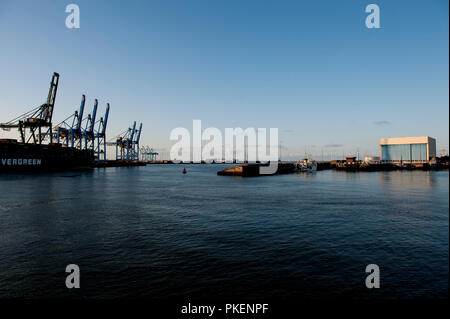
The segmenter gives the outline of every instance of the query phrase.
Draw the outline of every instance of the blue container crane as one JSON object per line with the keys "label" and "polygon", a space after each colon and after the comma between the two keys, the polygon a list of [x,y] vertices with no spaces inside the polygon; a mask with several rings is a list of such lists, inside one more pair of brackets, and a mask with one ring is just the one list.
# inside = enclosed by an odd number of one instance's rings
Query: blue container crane
{"label": "blue container crane", "polygon": [[116,160],[126,160],[139,161],[139,152],[138,148],[142,129],[142,123],[137,131],[136,126],[136,121],[134,121],[133,126],[122,133],[115,138],[115,142],[106,142],[106,145],[116,146]]}
{"label": "blue container crane", "polygon": [[[79,111],[75,111],[73,115],[70,116],[58,124],[52,130],[56,133],[52,133],[56,139],[57,143],[76,148],[81,149],[82,147],[82,139],[81,141],[82,131],[81,126],[85,103],[85,95],[82,95],[82,99]],[[72,120],[70,124],[68,123]]]}
{"label": "blue container crane", "polygon": [[[105,114],[105,116],[100,118],[97,131],[95,132],[95,136],[97,140],[95,151],[97,154],[97,158],[98,162],[100,160],[106,161],[106,129],[109,115],[110,105],[111,104],[107,103]],[[101,154],[103,154],[103,159],[99,159]],[[103,145],[103,151],[101,148]]]}
{"label": "blue container crane", "polygon": [[95,99],[92,115],[90,113],[88,116],[86,124],[86,128],[84,134],[85,143],[84,148],[87,149],[89,148],[94,149],[95,138],[94,133],[95,122],[98,104],[98,101],[99,100]]}
{"label": "blue container crane", "polygon": [[[74,123],[76,119],[76,124],[75,129],[72,124],[72,128],[71,133],[72,143],[72,148],[75,144],[75,139],[80,140],[81,142],[82,128],[82,123],[85,105],[85,96],[83,93],[82,98],[82,100],[79,113],[78,114],[75,110]],[[81,149],[81,144],[80,147]]]}
{"label": "blue container crane", "polygon": [[136,129],[136,121],[134,121],[133,126],[130,132],[130,136],[126,141],[127,148],[126,153],[126,159],[128,160],[132,159],[133,147],[133,142],[134,136]]}
{"label": "blue container crane", "polygon": [[142,130],[143,125],[144,124],[140,123],[139,130],[138,129],[136,139],[133,143],[133,149],[134,153],[133,155],[136,160],[139,160],[139,143]]}

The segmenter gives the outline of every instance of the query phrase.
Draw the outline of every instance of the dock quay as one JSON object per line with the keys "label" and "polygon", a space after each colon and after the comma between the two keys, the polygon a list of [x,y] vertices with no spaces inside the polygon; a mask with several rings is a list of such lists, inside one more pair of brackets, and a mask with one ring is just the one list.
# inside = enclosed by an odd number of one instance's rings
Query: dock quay
{"label": "dock quay", "polygon": [[346,160],[336,160],[330,162],[332,168],[337,170],[353,172],[358,171],[365,171],[369,172],[378,171],[409,170],[441,170],[448,169],[448,158],[439,158],[432,161],[425,162],[399,163],[392,163],[379,161],[372,163],[358,160],[354,157],[347,157]]}
{"label": "dock quay", "polygon": [[[383,171],[406,170],[448,170],[449,168],[448,162],[432,164],[428,163],[417,163],[400,165],[392,163],[376,163],[376,164],[353,160],[335,160],[333,161],[323,161],[317,162],[317,171],[333,169],[337,171],[356,172],[370,172]],[[250,163],[252,164],[245,163],[228,168],[217,172],[217,175],[222,176],[232,176],[249,177],[264,176],[259,173],[260,166],[267,165],[269,164]],[[299,172],[294,162],[284,162],[282,163],[278,163],[278,170],[274,175],[293,173]]]}
{"label": "dock quay", "polygon": [[434,170],[444,170],[449,168],[448,165],[442,165],[438,164],[434,165],[426,163],[407,164],[401,165],[387,163],[375,164],[360,163],[356,164],[338,163],[333,168],[338,171],[357,172],[370,172],[383,171],[406,170],[421,170],[425,171]]}
{"label": "dock quay", "polygon": [[[217,175],[222,176],[231,176],[252,177],[261,176],[259,168],[262,166],[268,166],[268,164],[259,164],[255,163],[253,164],[243,164],[231,167],[218,172],[217,171]],[[278,167],[277,172],[273,175],[292,173],[295,171],[295,167],[294,163],[278,163]]]}
{"label": "dock quay", "polygon": [[[243,164],[237,165],[217,172],[217,175],[222,176],[235,176],[248,177],[265,176],[258,171],[261,166],[268,166],[268,164],[258,163],[245,163]],[[294,173],[298,171],[295,162],[278,162],[278,168],[275,174],[271,175],[276,175]],[[332,167],[331,163],[326,161],[317,162],[317,170],[324,170],[331,169]]]}

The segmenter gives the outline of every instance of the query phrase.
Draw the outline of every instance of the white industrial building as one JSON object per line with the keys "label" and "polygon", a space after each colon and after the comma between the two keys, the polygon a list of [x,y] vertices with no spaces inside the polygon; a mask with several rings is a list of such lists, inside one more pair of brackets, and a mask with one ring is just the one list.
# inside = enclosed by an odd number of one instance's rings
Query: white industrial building
{"label": "white industrial building", "polygon": [[422,136],[418,137],[411,137],[389,138],[380,138],[380,154],[382,162],[393,163],[426,163],[436,156],[436,140],[428,136]]}

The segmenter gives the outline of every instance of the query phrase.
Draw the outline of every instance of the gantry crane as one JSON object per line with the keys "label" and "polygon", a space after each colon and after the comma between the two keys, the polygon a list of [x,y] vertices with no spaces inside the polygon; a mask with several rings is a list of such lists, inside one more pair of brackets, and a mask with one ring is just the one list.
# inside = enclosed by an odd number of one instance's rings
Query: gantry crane
{"label": "gantry crane", "polygon": [[[53,113],[56,95],[59,82],[59,74],[55,72],[54,73],[51,80],[50,87],[46,103],[8,122],[4,123],[0,123],[0,129],[9,130],[12,128],[18,128],[23,143],[30,143],[30,141],[35,144],[42,144],[45,135],[50,135],[50,143],[53,143],[53,135],[51,134]],[[29,136],[25,133],[29,130]]]}
{"label": "gantry crane", "polygon": [[137,135],[135,140],[133,142],[133,148],[132,146],[133,151],[133,155],[136,160],[139,160],[139,153],[140,149],[139,146],[140,138],[142,130],[143,123],[140,123],[139,130],[137,131]]}
{"label": "gantry crane", "polygon": [[[83,119],[83,115],[86,101],[85,95],[82,95],[82,99],[80,109],[60,123],[54,128],[54,136],[58,143],[79,149],[93,149],[97,156],[97,160],[106,160],[105,144],[106,134],[106,130],[110,107],[109,103],[107,103],[105,114],[105,116],[96,121],[96,117],[98,105],[98,100],[95,99],[93,112]],[[83,123],[85,123],[84,128],[83,127]]]}
{"label": "gantry crane", "polygon": [[[5,123],[0,123],[0,128],[8,131],[12,128],[18,128],[23,143],[30,143],[41,144],[48,139],[50,144],[57,143],[69,147],[80,149],[91,149],[96,151],[98,161],[103,154],[103,160],[106,160],[106,130],[110,107],[109,103],[107,103],[105,115],[96,122],[96,114],[99,100],[95,99],[93,111],[87,118],[83,118],[86,99],[85,95],[82,95],[80,109],[57,125],[53,129],[52,121],[56,95],[59,82],[59,74],[55,72],[52,77],[49,91],[46,103]],[[85,122],[85,128],[83,128],[83,122]]]}
{"label": "gantry crane", "polygon": [[136,121],[134,121],[133,126],[122,133],[116,137],[114,142],[107,142],[106,145],[115,146],[116,148],[116,160],[128,160],[139,161],[139,142],[142,130],[142,123],[140,124],[139,129],[136,129]]}
{"label": "gantry crane", "polygon": [[153,149],[148,146],[142,146],[140,149],[140,153],[141,161],[146,162],[151,162],[156,160],[156,156],[160,154],[156,152]]}
{"label": "gantry crane", "polygon": [[[95,135],[95,136],[97,140],[96,146],[94,150],[96,152],[97,156],[97,160],[101,161],[100,160],[106,161],[106,130],[108,119],[110,107],[110,103],[107,103],[105,114],[105,116],[101,118],[100,119],[97,131]],[[103,155],[102,160],[100,155]],[[103,145],[103,149],[101,148]]]}
{"label": "gantry crane", "polygon": [[85,105],[85,95],[82,95],[81,105],[79,111],[75,111],[73,115],[70,116],[54,127],[53,129],[55,133],[57,142],[69,147],[73,147],[75,148],[82,149],[82,126],[83,116]]}
{"label": "gantry crane", "polygon": [[94,132],[95,122],[98,104],[98,100],[96,98],[95,100],[93,109],[92,114],[89,114],[86,121],[86,126],[84,131],[83,134],[85,148],[90,149],[94,149],[95,137]]}

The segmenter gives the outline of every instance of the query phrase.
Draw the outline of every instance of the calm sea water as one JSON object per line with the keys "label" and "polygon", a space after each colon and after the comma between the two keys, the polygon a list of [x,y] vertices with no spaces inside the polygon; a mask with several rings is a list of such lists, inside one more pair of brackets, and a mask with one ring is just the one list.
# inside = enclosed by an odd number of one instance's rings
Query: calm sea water
{"label": "calm sea water", "polygon": [[[221,165],[187,165],[188,175],[181,175],[183,167],[178,165],[152,165],[147,167],[98,169],[79,173],[59,173],[47,175],[0,175],[0,297],[137,297],[160,298],[173,297],[212,298],[241,297],[320,298],[324,297],[387,298],[448,297],[449,267],[449,172],[396,172],[346,173],[331,171],[252,178],[218,177],[215,172],[225,167]],[[81,290],[65,288],[65,266],[74,263],[81,268]],[[369,290],[365,286],[365,266],[374,263],[381,269],[381,288]]]}

